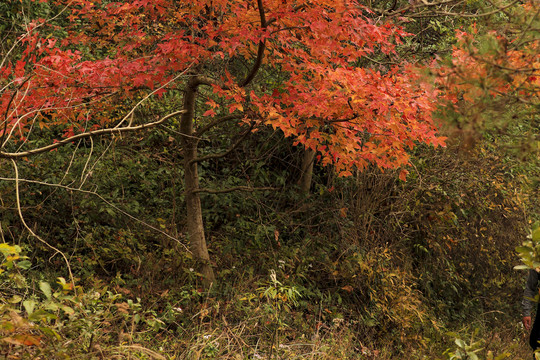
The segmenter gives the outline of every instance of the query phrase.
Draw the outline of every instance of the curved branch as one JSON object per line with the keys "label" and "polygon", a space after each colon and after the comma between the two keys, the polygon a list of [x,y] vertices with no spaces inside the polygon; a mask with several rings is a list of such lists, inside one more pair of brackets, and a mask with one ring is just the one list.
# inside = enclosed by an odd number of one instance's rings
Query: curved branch
{"label": "curved branch", "polygon": [[[259,41],[258,49],[257,53],[257,57],[253,66],[251,70],[244,80],[239,84],[240,87],[244,87],[250,83],[254,78],[261,66],[264,57],[264,53],[266,49],[266,40],[264,39]],[[263,5],[261,0],[257,0],[259,12],[261,23],[261,28],[265,31],[267,27],[267,23]]]}
{"label": "curved branch", "polygon": [[15,181],[36,184],[64,189],[70,191],[74,191],[95,196],[112,208],[117,211],[135,221],[140,223],[145,226],[161,234],[170,239],[175,241],[179,244],[184,248],[186,252],[191,253],[191,251],[180,240],[157,228],[123,210],[106,199],[101,195],[97,192],[70,187],[65,185],[49,183],[40,181],[16,178],[8,178],[0,177],[0,180],[5,181]]}
{"label": "curved branch", "polygon": [[241,119],[244,115],[244,113],[241,114],[227,115],[216,119],[210,123],[198,130],[194,133],[197,137],[201,137],[204,133],[208,131],[214,127],[224,122]]}
{"label": "curved branch", "polygon": [[18,153],[10,153],[0,152],[0,158],[16,159],[49,151],[77,140],[100,135],[109,135],[118,134],[150,128],[163,123],[170,118],[180,114],[185,113],[185,110],[181,110],[172,113],[165,116],[161,119],[157,121],[132,127],[110,128],[91,131],[75,135],[71,137],[43,147]]}
{"label": "curved branch", "polygon": [[0,140],[0,149],[3,147],[4,141],[5,136],[7,131],[7,127],[8,121],[7,121],[9,109],[15,97],[22,87],[31,77],[32,76],[30,76],[21,83],[13,93],[7,105],[6,110],[4,116],[4,126]]}
{"label": "curved branch", "polygon": [[253,124],[248,130],[241,135],[240,139],[237,140],[230,148],[225,151],[221,153],[215,154],[211,154],[209,155],[196,158],[190,161],[189,164],[190,165],[194,163],[197,163],[208,160],[221,158],[226,156],[236,149],[251,132],[253,128]]}
{"label": "curved branch", "polygon": [[45,240],[35,233],[27,224],[22,213],[20,197],[19,181],[20,183],[18,168],[15,160],[11,159],[12,164],[15,172],[15,190],[17,210],[22,224],[26,228],[29,233],[55,252],[53,255],[60,254],[65,261],[73,288],[75,295],[77,292],[74,278],[69,261],[64,253],[57,248],[50,244]]}
{"label": "curved branch", "polygon": [[259,42],[259,44],[258,51],[256,60],[254,65],[250,72],[247,76],[239,85],[240,87],[244,87],[250,83],[253,80],[261,65],[264,57],[264,52],[266,48],[265,41],[263,40]]}
{"label": "curved branch", "polygon": [[210,77],[198,74],[193,78],[191,82],[191,86],[195,88],[201,85],[213,86],[214,85],[221,87],[223,89],[227,90],[230,88],[221,82],[211,78]]}

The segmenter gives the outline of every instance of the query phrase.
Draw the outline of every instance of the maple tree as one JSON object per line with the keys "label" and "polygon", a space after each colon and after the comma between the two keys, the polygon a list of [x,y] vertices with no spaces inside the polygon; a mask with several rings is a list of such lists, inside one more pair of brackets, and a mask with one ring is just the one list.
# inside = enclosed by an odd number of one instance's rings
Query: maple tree
{"label": "maple tree", "polygon": [[[215,126],[230,123],[255,129],[261,126],[271,126],[315,153],[322,166],[332,164],[339,175],[348,176],[354,168],[361,170],[371,163],[383,169],[401,167],[409,163],[407,151],[419,143],[444,145],[444,138],[438,137],[432,117],[438,92],[422,80],[411,64],[360,66],[365,58],[377,53],[392,55],[404,37],[410,36],[398,26],[375,19],[370,9],[355,0],[332,1],[226,0],[182,2],[167,0],[106,1],[58,0],[50,3],[64,19],[61,24],[49,19],[38,19],[29,24],[28,31],[11,47],[21,49],[20,53],[6,55],[0,65],[0,111],[4,115],[0,122],[0,158],[17,159],[48,151],[85,137],[139,130],[161,124],[173,117],[179,117],[185,170],[185,197],[187,209],[187,224],[191,250],[201,264],[201,271],[208,283],[214,280],[205,239],[199,193],[209,190],[199,188],[198,163],[224,155],[217,153],[199,157],[197,147],[202,136]],[[175,110],[145,121],[135,116],[137,108],[150,101],[158,103],[169,93],[182,92],[182,101]],[[16,146],[48,130],[63,134],[44,147],[32,148]],[[281,78],[272,82],[255,81],[257,74],[270,69],[278,70]],[[404,178],[407,172],[403,168],[400,177]]]}

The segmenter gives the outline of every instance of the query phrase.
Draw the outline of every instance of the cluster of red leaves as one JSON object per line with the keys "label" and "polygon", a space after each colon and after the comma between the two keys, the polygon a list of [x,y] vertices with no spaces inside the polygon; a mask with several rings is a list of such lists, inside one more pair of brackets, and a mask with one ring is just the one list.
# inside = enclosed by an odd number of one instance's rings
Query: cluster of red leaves
{"label": "cluster of red leaves", "polygon": [[[0,67],[0,110],[5,116],[1,124],[7,139],[23,139],[37,122],[40,126],[63,125],[67,136],[92,126],[111,127],[112,115],[121,104],[139,93],[158,89],[180,73],[185,72],[184,83],[192,76],[204,74],[215,93],[208,103],[212,108],[203,114],[208,117],[236,111],[245,112],[245,120],[269,124],[308,147],[317,150],[323,164],[333,163],[340,175],[348,175],[353,167],[362,168],[372,162],[383,168],[394,168],[408,163],[407,149],[418,143],[443,145],[443,139],[437,136],[432,117],[438,93],[420,79],[408,64],[387,68],[359,67],[365,57],[381,52],[391,54],[406,34],[400,27],[387,23],[378,23],[370,17],[370,11],[357,0],[330,1],[326,0],[304,1],[263,0],[261,8],[252,2],[236,0],[191,1],[149,0],[111,2],[80,0],[56,0],[59,9],[64,8],[65,20],[61,28],[41,19],[32,24],[33,29],[21,39],[26,48],[15,64]],[[230,65],[234,60],[243,59],[248,65],[258,59],[265,59],[259,72],[271,69],[285,75],[280,82],[252,83],[248,87]],[[166,91],[160,88],[156,96]],[[176,82],[181,89],[185,84]]]}

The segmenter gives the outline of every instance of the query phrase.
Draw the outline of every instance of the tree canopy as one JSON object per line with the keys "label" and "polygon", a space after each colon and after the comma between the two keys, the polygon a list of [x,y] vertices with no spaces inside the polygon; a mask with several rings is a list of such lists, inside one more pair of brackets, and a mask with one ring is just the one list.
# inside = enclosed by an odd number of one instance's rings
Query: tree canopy
{"label": "tree canopy", "polygon": [[[407,149],[419,142],[441,145],[432,118],[437,92],[419,77],[407,61],[395,64],[362,66],[363,61],[379,52],[392,55],[404,37],[411,36],[399,26],[375,19],[371,10],[357,1],[329,2],[294,2],[272,1],[263,2],[223,1],[185,3],[165,0],[121,2],[80,1],[54,2],[66,21],[60,26],[47,19],[36,19],[19,40],[24,50],[2,65],[3,142],[27,138],[32,128],[61,127],[64,138],[103,127],[120,128],[128,123],[129,112],[121,113],[117,107],[136,97],[162,96],[168,91],[182,90],[184,86],[211,85],[213,93],[205,93],[205,105],[196,115],[200,122],[211,122],[213,117],[232,114],[241,121],[258,125],[269,124],[308,147],[319,152],[323,164],[333,164],[341,175],[348,175],[353,167],[364,168],[368,162],[384,168],[397,167],[408,163]],[[252,82],[259,72],[278,72],[280,77],[266,81]]]}

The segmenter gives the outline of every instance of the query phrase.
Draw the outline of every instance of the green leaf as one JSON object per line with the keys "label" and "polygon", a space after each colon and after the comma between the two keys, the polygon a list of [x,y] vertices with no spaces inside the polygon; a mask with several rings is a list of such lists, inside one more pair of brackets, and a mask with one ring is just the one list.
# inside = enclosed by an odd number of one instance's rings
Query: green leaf
{"label": "green leaf", "polygon": [[59,307],[58,303],[51,301],[52,302],[48,302],[44,307],[45,309],[53,311],[57,311]]}
{"label": "green leaf", "polygon": [[540,226],[537,226],[532,232],[532,240],[535,242],[540,242]]}
{"label": "green leaf", "polygon": [[535,251],[531,248],[526,246],[518,246],[517,248],[516,246],[516,251],[522,253],[526,252],[526,253]]}
{"label": "green leaf", "polygon": [[494,358],[496,359],[493,360],[501,360],[506,358],[510,356],[512,354],[508,353],[503,353],[501,354]]}
{"label": "green leaf", "polygon": [[26,299],[28,300],[23,301],[23,305],[27,313],[27,314],[31,315],[34,311],[36,304],[37,304],[35,300],[31,299]]}
{"label": "green leaf", "polygon": [[37,322],[43,320],[52,320],[57,319],[57,316],[42,309],[41,309],[32,313],[28,318],[31,321]]}
{"label": "green leaf", "polygon": [[54,337],[58,340],[62,339],[61,338],[61,337],[55,330],[45,326],[39,326],[38,329],[42,331],[45,335],[50,337]]}
{"label": "green leaf", "polygon": [[457,346],[463,349],[465,349],[466,345],[464,341],[460,339],[455,339],[455,342]]}
{"label": "green leaf", "polygon": [[22,301],[22,297],[18,295],[17,295],[12,296],[8,301],[9,303],[14,304],[18,303]]}
{"label": "green leaf", "polygon": [[52,296],[52,294],[51,287],[49,283],[44,281],[40,281],[39,283],[39,287],[41,291],[45,294],[46,298],[50,300]]}
{"label": "green leaf", "polygon": [[24,270],[28,270],[31,266],[31,262],[27,260],[23,260],[16,263],[16,266]]}
{"label": "green leaf", "polygon": [[525,265],[518,265],[513,268],[515,270],[523,270],[532,269],[529,266]]}
{"label": "green leaf", "polygon": [[12,246],[5,243],[0,243],[0,252],[4,254],[6,256],[14,254],[16,254],[19,252],[16,246]]}
{"label": "green leaf", "polygon": [[66,305],[61,305],[61,309],[67,314],[69,315],[73,315],[75,312],[73,308]]}

